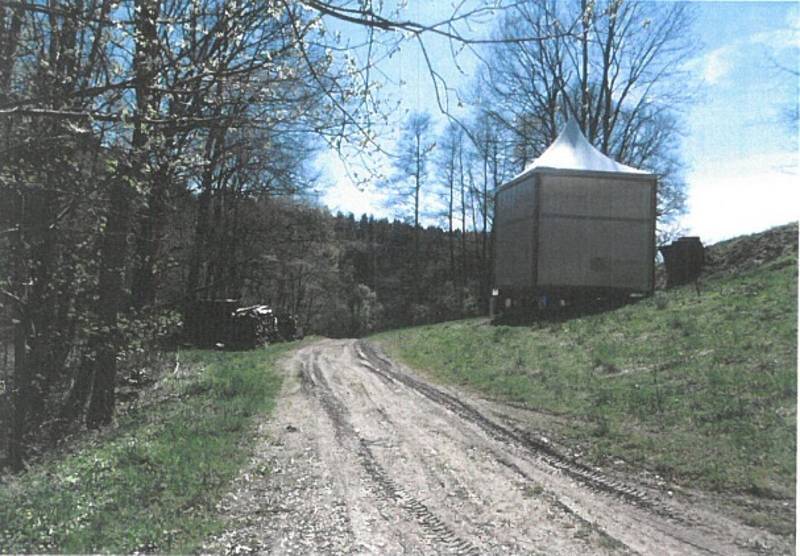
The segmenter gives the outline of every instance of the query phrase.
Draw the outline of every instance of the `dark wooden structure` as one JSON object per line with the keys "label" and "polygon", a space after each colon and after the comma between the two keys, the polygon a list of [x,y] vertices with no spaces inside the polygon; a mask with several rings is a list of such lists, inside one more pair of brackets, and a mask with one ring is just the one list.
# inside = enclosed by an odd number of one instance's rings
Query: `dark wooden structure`
{"label": "dark wooden structure", "polygon": [[702,271],[705,260],[704,247],[698,236],[686,236],[678,239],[669,244],[658,248],[664,259],[667,280],[666,287],[670,288],[696,282]]}

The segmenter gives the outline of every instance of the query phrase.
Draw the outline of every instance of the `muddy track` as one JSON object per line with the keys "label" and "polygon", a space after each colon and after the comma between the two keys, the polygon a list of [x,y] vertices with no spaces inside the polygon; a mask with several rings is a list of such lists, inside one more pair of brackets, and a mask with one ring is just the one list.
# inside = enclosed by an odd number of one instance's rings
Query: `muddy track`
{"label": "muddy track", "polygon": [[[702,507],[691,500],[669,497],[647,485],[603,473],[567,458],[549,443],[503,418],[502,404],[473,399],[457,389],[429,383],[412,370],[391,360],[370,342],[350,340],[324,340],[299,349],[285,365],[286,378],[276,414],[265,423],[251,467],[226,503],[232,527],[204,547],[211,552],[247,552],[341,554],[704,554],[793,553],[793,543],[718,514],[714,507]],[[269,475],[252,472],[269,467]]]}
{"label": "muddy track", "polygon": [[614,495],[636,505],[648,508],[661,515],[677,520],[682,519],[664,505],[648,500],[645,493],[621,482],[607,478],[587,466],[569,460],[549,445],[522,431],[513,431],[488,419],[474,408],[453,396],[408,375],[392,369],[392,362],[380,354],[368,343],[360,342],[355,346],[360,359],[366,368],[375,373],[400,382],[418,391],[433,401],[449,408],[462,417],[480,426],[496,439],[517,444],[526,448],[540,460],[574,478],[581,483],[598,491]]}
{"label": "muddy track", "polygon": [[322,373],[317,362],[303,363],[302,372],[304,386],[317,397],[331,420],[340,441],[348,437],[356,442],[356,452],[363,468],[367,474],[378,487],[381,494],[392,500],[409,513],[429,532],[428,536],[435,544],[439,544],[458,555],[479,554],[477,548],[467,541],[459,537],[421,502],[408,494],[392,480],[373,455],[365,439],[358,434],[347,419],[348,410],[333,394]]}

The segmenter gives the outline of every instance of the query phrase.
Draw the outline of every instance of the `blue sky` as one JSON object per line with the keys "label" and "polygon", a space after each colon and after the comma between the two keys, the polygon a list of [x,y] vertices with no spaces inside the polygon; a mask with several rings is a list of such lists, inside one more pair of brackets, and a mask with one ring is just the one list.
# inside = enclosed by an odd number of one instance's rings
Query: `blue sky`
{"label": "blue sky", "polygon": [[700,96],[689,112],[683,147],[684,159],[688,166],[689,211],[683,223],[690,232],[710,241],[756,231],[797,219],[800,205],[800,177],[798,173],[798,130],[789,128],[781,113],[793,102],[798,103],[798,79],[777,68],[776,64],[797,70],[800,59],[800,4],[771,2],[715,2],[700,4],[696,32],[704,44],[703,50],[695,60],[695,71],[702,84]]}
{"label": "blue sky", "polygon": [[[800,59],[800,2],[695,2],[697,18],[693,32],[702,45],[688,66],[695,77],[699,92],[696,101],[684,112],[685,132],[681,146],[688,186],[688,213],[680,223],[687,233],[698,235],[707,243],[797,220],[800,212],[800,136],[782,119],[782,113],[800,98],[797,77],[779,69],[779,65],[797,70]],[[388,81],[384,90],[401,103],[394,114],[398,120],[409,109],[427,109],[434,114],[438,111],[432,86],[418,49],[407,43],[401,52],[381,67]],[[326,153],[318,160],[324,188],[321,200],[334,210],[390,216],[379,190],[367,184],[355,185],[351,175],[359,169],[347,168],[334,154]],[[428,39],[438,67],[452,88],[466,85],[476,61],[464,53],[457,58],[463,73],[452,62],[445,42]],[[410,0],[405,15],[413,19],[431,21],[447,14],[447,3]],[[394,136],[391,126],[378,132],[389,139]],[[366,162],[374,167],[384,167],[385,161],[376,159]],[[390,139],[384,148],[392,149]]]}

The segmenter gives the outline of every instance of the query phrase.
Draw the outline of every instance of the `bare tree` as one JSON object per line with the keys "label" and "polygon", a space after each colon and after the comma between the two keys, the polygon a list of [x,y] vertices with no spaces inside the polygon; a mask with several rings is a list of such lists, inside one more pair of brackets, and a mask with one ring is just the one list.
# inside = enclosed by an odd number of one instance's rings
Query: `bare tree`
{"label": "bare tree", "polygon": [[[14,262],[14,272],[0,287],[8,298],[14,298],[18,315],[13,396],[14,412],[10,460],[13,467],[21,465],[27,438],[43,422],[45,401],[53,387],[64,379],[64,364],[74,344],[77,299],[91,282],[78,254],[89,232],[79,219],[88,213],[81,201],[98,202],[97,189],[104,179],[99,144],[87,128],[86,119],[33,118],[11,112],[3,116],[1,130],[4,153],[0,158],[0,192],[2,199],[12,200],[15,210],[7,214],[6,225],[15,232],[9,250]],[[95,83],[105,63],[97,53],[103,49],[107,39],[103,23],[85,20],[87,12],[100,18],[111,2],[97,2],[83,12],[72,6],[59,17],[47,11],[34,11],[34,5],[19,3],[12,8],[0,7],[4,53],[1,104],[14,107],[23,99],[35,99],[42,112],[83,112],[92,101],[74,93]]]}
{"label": "bare tree", "polygon": [[[587,138],[602,151],[624,163],[650,170],[660,176],[659,215],[662,226],[669,223],[685,210],[681,167],[674,147],[679,137],[678,119],[681,109],[692,98],[682,64],[695,51],[688,31],[692,17],[691,8],[683,4],[653,4],[615,0],[592,2],[576,0],[566,3],[547,0],[543,2],[524,2],[507,13],[492,36],[500,42],[489,47],[495,63],[483,69],[482,79],[486,92],[485,109],[514,134],[516,162],[520,169],[552,142],[566,119],[572,116],[579,122]],[[580,19],[580,33],[574,37],[565,35],[546,42],[515,42],[512,38],[533,33],[545,35],[570,26],[576,19]]]}
{"label": "bare tree", "polygon": [[419,267],[420,247],[419,238],[421,226],[420,221],[423,188],[427,181],[430,157],[435,145],[432,137],[431,118],[428,112],[413,112],[407,117],[397,144],[395,157],[392,161],[395,171],[389,182],[395,193],[390,202],[399,203],[402,211],[410,210],[411,214],[410,219],[414,227],[414,249],[412,263],[412,279],[414,287],[413,299],[415,303],[419,301]]}
{"label": "bare tree", "polygon": [[[437,163],[438,176],[442,183],[443,189],[441,193],[445,206],[444,216],[448,233],[450,280],[455,285],[457,274],[455,236],[457,212],[459,208],[458,203],[459,186],[464,183],[463,170],[463,152],[465,140],[464,131],[457,125],[451,122],[443,131],[439,144]],[[464,229],[462,223],[461,230],[463,236]]]}
{"label": "bare tree", "polygon": [[[9,267],[0,280],[0,291],[15,309],[16,341],[14,464],[21,465],[26,435],[38,434],[43,404],[62,405],[61,418],[73,422],[85,415],[88,426],[100,427],[112,420],[119,361],[131,334],[130,319],[145,318],[163,302],[164,236],[167,225],[176,215],[175,199],[183,199],[195,218],[180,272],[185,295],[193,296],[200,287],[225,295],[243,287],[245,269],[238,216],[259,193],[298,190],[309,176],[298,159],[323,141],[336,149],[347,143],[375,144],[374,120],[383,108],[374,77],[378,63],[403,41],[414,41],[421,49],[441,107],[448,110],[448,90],[427,52],[426,36],[444,37],[457,50],[498,42],[493,38],[477,38],[468,23],[492,16],[505,4],[460,3],[447,18],[437,22],[415,22],[372,1],[316,0],[261,2],[225,2],[218,0],[53,0],[48,2],[0,1],[0,191],[2,195],[0,249]],[[432,146],[419,134],[412,180],[416,262],[420,258],[419,231],[425,162]],[[365,31],[359,61],[325,24],[332,18]],[[524,33],[510,40],[523,44],[544,42],[571,34],[571,25],[545,33]],[[460,181],[464,230],[469,189]],[[479,208],[487,222],[487,194]],[[213,287],[220,282],[230,283],[230,289]],[[300,307],[308,296],[298,293]]]}
{"label": "bare tree", "polygon": [[[508,130],[502,126],[492,111],[479,109],[469,124],[471,141],[471,148],[467,160],[470,166],[468,176],[470,183],[469,192],[473,209],[473,227],[477,237],[476,248],[476,258],[479,264],[478,273],[480,291],[486,293],[491,282],[493,251],[494,247],[492,235],[494,211],[494,196],[497,188],[514,175],[512,163],[513,144],[510,140]],[[480,107],[485,101],[481,100],[483,92],[480,86],[473,94],[473,102]]]}
{"label": "bare tree", "polygon": [[[350,71],[313,38],[319,36],[319,20],[294,5],[178,0],[82,1],[63,0],[45,3],[0,2],[0,199],[10,200],[15,210],[3,210],[0,250],[14,262],[12,271],[0,277],[0,292],[16,309],[17,335],[12,463],[20,466],[26,441],[46,414],[41,410],[52,391],[68,391],[60,416],[69,421],[83,415],[88,401],[87,425],[97,428],[112,419],[118,357],[129,338],[121,314],[154,305],[160,285],[161,242],[173,192],[200,188],[199,204],[204,203],[203,191],[220,192],[214,200],[233,206],[244,191],[291,181],[301,186],[306,175],[286,170],[289,148],[301,155],[297,138],[346,136],[352,126],[341,116],[331,117],[332,102],[353,113]],[[244,152],[268,151],[274,159],[251,157]],[[230,219],[224,221],[224,237],[236,233]],[[81,362],[66,372],[66,359]],[[265,149],[265,144],[287,146]]]}
{"label": "bare tree", "polygon": [[798,84],[800,81],[800,71],[795,66],[794,68],[783,65],[772,59],[771,63],[781,75],[793,78],[793,87],[794,97],[792,101],[785,104],[781,110],[781,122],[785,125],[787,130],[795,136],[798,132],[798,125],[800,122],[800,101],[797,100]]}

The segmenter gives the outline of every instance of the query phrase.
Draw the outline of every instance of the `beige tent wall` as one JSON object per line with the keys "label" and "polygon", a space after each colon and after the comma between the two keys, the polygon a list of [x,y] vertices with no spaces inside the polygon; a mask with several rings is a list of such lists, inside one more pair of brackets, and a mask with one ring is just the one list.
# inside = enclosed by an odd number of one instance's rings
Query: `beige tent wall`
{"label": "beige tent wall", "polygon": [[538,242],[538,270],[537,285],[541,287],[556,286],[609,287],[648,291],[652,289],[654,205],[655,179],[651,176],[642,177],[589,175],[552,175],[544,173],[540,176]]}
{"label": "beige tent wall", "polygon": [[534,286],[533,265],[533,246],[535,215],[535,176],[531,175],[520,182],[498,191],[496,199],[495,236],[496,263],[495,268],[495,284],[499,287],[530,288]]}

